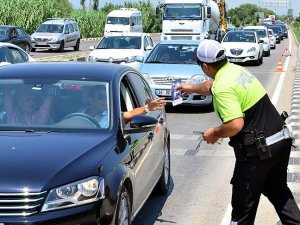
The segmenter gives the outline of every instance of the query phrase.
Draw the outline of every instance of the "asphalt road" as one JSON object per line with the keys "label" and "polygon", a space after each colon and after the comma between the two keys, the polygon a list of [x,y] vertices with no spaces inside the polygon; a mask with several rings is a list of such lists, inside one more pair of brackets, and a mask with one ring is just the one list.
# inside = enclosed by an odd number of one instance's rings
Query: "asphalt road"
{"label": "asphalt road", "polygon": [[[215,116],[214,112],[209,112],[204,108],[192,107],[176,107],[174,108],[167,108],[167,120],[171,133],[171,185],[167,196],[160,196],[152,195],[141,210],[135,219],[132,225],[172,225],[221,225],[228,224],[228,220],[230,212],[231,185],[229,184],[231,177],[235,160],[232,149],[228,146],[226,138],[220,145],[208,145],[203,142],[199,149],[195,149],[199,141],[197,136],[192,135],[193,130],[203,131],[209,127],[221,125],[221,121]],[[273,95],[281,73],[275,73],[279,58],[282,58],[284,64],[285,57],[282,57],[282,52],[288,47],[288,39],[285,39],[276,49],[271,51],[271,57],[264,57],[264,63],[260,66],[245,66],[262,82],[271,98]],[[291,99],[291,89],[293,82],[293,69],[295,65],[295,60],[291,60],[287,77],[284,81],[284,87],[279,97],[277,107],[279,111],[284,110],[290,111]],[[262,202],[257,214],[256,224],[275,224],[278,220],[273,209],[266,203]],[[43,51],[38,51],[31,54],[34,58],[49,57],[55,55],[68,54],[72,54],[74,50],[70,49],[63,53]],[[81,41],[80,52],[88,51],[89,46],[94,45],[99,41]],[[292,41],[292,54],[296,55],[297,46]],[[297,189],[295,195],[298,196],[300,192]],[[155,36],[155,41],[158,41],[159,36]]]}

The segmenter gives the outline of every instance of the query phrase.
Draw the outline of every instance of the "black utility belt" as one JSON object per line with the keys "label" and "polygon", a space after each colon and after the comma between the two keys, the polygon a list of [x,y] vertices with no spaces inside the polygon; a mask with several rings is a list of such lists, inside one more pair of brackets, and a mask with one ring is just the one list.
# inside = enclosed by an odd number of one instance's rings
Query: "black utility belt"
{"label": "black utility belt", "polygon": [[[291,124],[286,124],[288,125],[284,125],[282,130],[266,138],[264,134],[261,130],[261,132],[257,132],[256,130],[248,130],[243,132],[242,145],[247,149],[248,146],[252,146],[255,145],[257,150],[257,154],[259,155],[260,159],[264,159],[272,157],[268,147],[268,146],[272,145],[282,140],[287,139],[293,139],[293,133]],[[249,154],[251,154],[250,151]],[[247,152],[246,153],[248,156]]]}

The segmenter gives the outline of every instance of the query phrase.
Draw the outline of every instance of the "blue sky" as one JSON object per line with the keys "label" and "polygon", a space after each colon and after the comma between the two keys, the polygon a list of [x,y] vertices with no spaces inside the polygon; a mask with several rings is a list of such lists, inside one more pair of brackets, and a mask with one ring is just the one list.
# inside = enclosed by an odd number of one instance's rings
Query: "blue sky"
{"label": "blue sky", "polygon": [[[228,9],[234,8],[239,6],[240,5],[245,3],[249,3],[259,5],[259,0],[226,0],[228,7]],[[294,17],[295,16],[299,16],[300,8],[299,0],[286,0],[290,3],[288,4],[293,10]],[[279,15],[286,15],[287,13],[287,8],[281,8],[283,7],[279,8],[269,8],[278,14]],[[100,0],[100,7],[101,7],[107,2],[109,2],[113,4],[122,4],[126,1],[122,0],[114,0],[106,1]],[[75,8],[80,8],[80,0],[69,0]],[[151,0],[152,4],[156,6],[159,1],[160,0]],[[139,0],[129,0],[126,2],[139,2]],[[89,5],[89,1],[91,0],[86,0],[86,5]],[[165,1],[161,0],[160,2],[164,2]],[[275,1],[277,0],[273,0],[271,1]]]}

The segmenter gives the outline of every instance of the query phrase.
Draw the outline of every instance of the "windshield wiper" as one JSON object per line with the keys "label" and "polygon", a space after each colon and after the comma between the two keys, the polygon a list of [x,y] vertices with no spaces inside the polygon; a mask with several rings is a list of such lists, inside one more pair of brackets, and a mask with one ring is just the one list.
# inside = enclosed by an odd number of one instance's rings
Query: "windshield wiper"
{"label": "windshield wiper", "polygon": [[167,62],[157,61],[148,61],[145,63],[165,63]]}

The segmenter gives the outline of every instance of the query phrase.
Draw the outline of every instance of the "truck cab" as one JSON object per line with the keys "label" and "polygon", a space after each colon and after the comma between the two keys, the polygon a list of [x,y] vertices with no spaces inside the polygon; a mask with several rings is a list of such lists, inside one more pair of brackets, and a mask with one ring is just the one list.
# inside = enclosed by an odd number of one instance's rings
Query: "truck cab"
{"label": "truck cab", "polygon": [[157,6],[156,10],[156,14],[162,18],[162,33],[161,40],[176,40],[180,39],[189,40],[201,40],[207,38],[211,38],[210,36],[215,34],[219,27],[220,15],[219,11],[218,6],[215,2],[211,1],[201,0],[165,0],[164,3]]}

